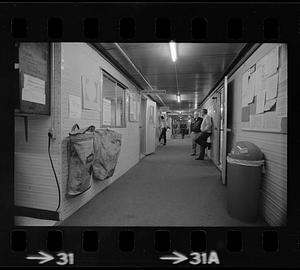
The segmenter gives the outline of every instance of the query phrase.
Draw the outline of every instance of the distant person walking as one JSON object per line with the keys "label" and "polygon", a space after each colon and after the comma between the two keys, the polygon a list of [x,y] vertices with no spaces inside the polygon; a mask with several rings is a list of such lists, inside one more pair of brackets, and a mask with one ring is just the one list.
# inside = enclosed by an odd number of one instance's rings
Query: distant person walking
{"label": "distant person walking", "polygon": [[197,140],[195,140],[200,146],[200,153],[198,158],[195,159],[197,160],[204,160],[205,148],[210,145],[207,142],[207,138],[211,135],[212,131],[212,121],[211,117],[207,114],[207,109],[202,109],[201,111],[201,115],[203,119],[200,129],[201,129],[201,132]]}
{"label": "distant person walking", "polygon": [[182,135],[182,139],[184,139],[184,136],[186,132],[187,127],[186,122],[185,124],[184,122],[180,124],[180,131]]}
{"label": "distant person walking", "polygon": [[166,136],[167,126],[168,128],[166,120],[163,115],[162,117],[161,115],[160,127],[161,131],[161,133],[159,137],[159,143],[163,137],[164,142],[163,145],[166,145]]}
{"label": "distant person walking", "polygon": [[194,156],[197,154],[197,145],[195,141],[196,140],[199,138],[201,130],[201,126],[203,119],[200,115],[199,112],[195,112],[194,114],[194,118],[192,122],[191,123],[191,131],[192,145],[192,149],[193,151],[191,155]]}

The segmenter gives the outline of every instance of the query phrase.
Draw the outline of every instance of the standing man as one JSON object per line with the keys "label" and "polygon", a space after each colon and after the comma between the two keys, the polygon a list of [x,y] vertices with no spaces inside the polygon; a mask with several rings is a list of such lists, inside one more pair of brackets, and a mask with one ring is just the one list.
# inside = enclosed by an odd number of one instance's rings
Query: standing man
{"label": "standing man", "polygon": [[207,139],[211,134],[212,132],[212,121],[211,117],[207,114],[207,109],[202,109],[201,112],[203,120],[200,129],[201,127],[201,131],[200,135],[196,141],[200,146],[200,153],[198,158],[195,159],[197,160],[202,160],[204,159],[205,149],[208,146]]}
{"label": "standing man", "polygon": [[194,114],[194,118],[191,124],[191,129],[192,147],[193,153],[190,155],[194,156],[196,155],[196,151],[197,145],[195,141],[195,140],[199,138],[201,130],[201,125],[203,120],[204,119],[199,116],[199,112],[196,111]]}
{"label": "standing man", "polygon": [[184,137],[187,127],[186,123],[182,122],[180,125],[180,131],[182,135],[182,139],[184,139]]}
{"label": "standing man", "polygon": [[164,116],[161,116],[160,126],[161,130],[161,133],[159,139],[159,143],[163,137],[164,141],[163,145],[166,145],[166,138],[167,124],[166,119],[165,121]]}

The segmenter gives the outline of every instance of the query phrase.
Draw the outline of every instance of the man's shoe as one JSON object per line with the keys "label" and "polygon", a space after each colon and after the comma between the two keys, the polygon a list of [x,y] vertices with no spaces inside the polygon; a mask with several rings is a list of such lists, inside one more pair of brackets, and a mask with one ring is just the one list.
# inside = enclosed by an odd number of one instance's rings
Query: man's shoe
{"label": "man's shoe", "polygon": [[207,147],[209,151],[211,148],[211,143],[207,143]]}
{"label": "man's shoe", "polygon": [[197,153],[192,153],[191,156],[195,156],[196,154]]}
{"label": "man's shoe", "polygon": [[199,158],[199,157],[194,160],[204,160],[204,158]]}

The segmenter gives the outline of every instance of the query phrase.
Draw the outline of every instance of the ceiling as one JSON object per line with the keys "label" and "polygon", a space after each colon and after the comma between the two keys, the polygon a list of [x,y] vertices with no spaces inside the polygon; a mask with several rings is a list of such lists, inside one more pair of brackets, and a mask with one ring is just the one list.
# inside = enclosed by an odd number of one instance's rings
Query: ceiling
{"label": "ceiling", "polygon": [[[190,111],[197,108],[198,104],[205,98],[208,93],[222,77],[225,71],[246,44],[244,43],[176,43],[177,53],[177,62],[172,61],[168,43],[120,43],[118,44],[154,89],[166,90],[166,94],[159,95],[165,106],[169,106],[170,110]],[[132,66],[128,60],[118,49],[114,43],[101,43],[101,46],[140,84],[142,88],[149,90],[149,87],[138,73]],[[179,91],[182,101],[178,104],[176,95]],[[160,103],[162,101],[156,100]],[[153,96],[154,99],[158,98]]]}

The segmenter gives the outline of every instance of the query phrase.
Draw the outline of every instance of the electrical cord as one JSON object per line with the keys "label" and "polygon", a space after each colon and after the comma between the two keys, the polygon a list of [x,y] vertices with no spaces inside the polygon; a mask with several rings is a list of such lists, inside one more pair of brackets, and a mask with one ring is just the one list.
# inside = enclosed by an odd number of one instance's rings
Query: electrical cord
{"label": "electrical cord", "polygon": [[50,146],[51,142],[52,134],[51,132],[48,132],[48,153],[50,161],[52,168],[55,178],[57,186],[58,191],[58,195],[59,199],[58,204],[56,211],[57,212],[60,206],[61,200],[61,194],[59,185],[57,177],[53,163],[50,151]]}

